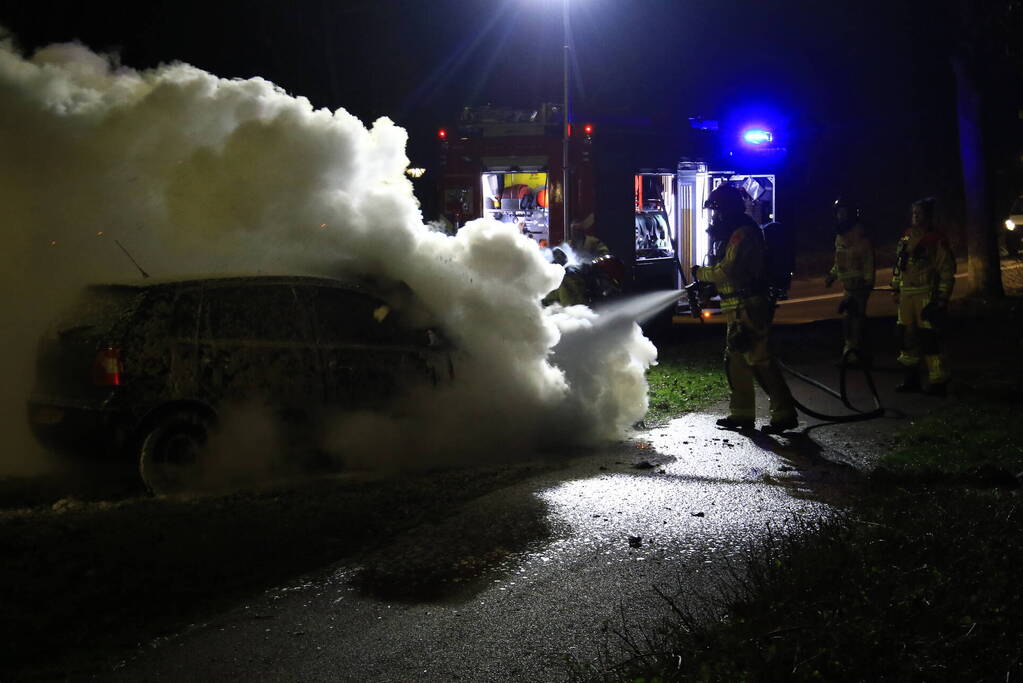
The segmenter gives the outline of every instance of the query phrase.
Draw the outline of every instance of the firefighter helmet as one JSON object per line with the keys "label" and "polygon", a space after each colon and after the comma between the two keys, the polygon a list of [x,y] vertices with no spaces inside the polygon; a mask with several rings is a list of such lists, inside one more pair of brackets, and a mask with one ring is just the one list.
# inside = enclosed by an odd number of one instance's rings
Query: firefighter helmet
{"label": "firefighter helmet", "polygon": [[933,220],[937,203],[935,197],[927,197],[916,201],[913,203],[913,207],[918,207],[922,212],[924,217],[929,220]]}
{"label": "firefighter helmet", "polygon": [[704,208],[714,210],[726,214],[743,214],[746,210],[746,193],[742,190],[730,184],[723,183],[711,192],[704,204]]}
{"label": "firefighter helmet", "polygon": [[835,232],[837,236],[843,234],[854,228],[861,218],[861,211],[858,205],[846,197],[840,196],[834,203],[833,207],[835,219]]}
{"label": "firefighter helmet", "polygon": [[929,197],[913,202],[911,209],[911,225],[921,227],[928,231],[935,229],[935,217],[936,201],[933,197]]}
{"label": "firefighter helmet", "polygon": [[839,196],[834,203],[833,208],[836,214],[841,209],[845,209],[849,218],[852,219],[856,219],[861,217],[861,209],[857,203],[844,196]]}

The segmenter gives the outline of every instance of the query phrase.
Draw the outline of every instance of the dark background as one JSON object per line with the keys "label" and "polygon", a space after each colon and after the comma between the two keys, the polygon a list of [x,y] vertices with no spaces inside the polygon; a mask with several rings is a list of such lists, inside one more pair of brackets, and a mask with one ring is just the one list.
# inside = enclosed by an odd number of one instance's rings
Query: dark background
{"label": "dark background", "polygon": [[[779,216],[796,226],[803,250],[827,249],[831,241],[829,207],[839,193],[853,196],[863,205],[878,242],[893,242],[907,223],[909,202],[924,195],[940,197],[946,229],[961,242],[962,204],[953,74],[948,53],[955,27],[939,4],[894,0],[741,2],[732,0],[570,0],[575,59],[574,120],[595,122],[597,133],[614,129],[686,130],[691,115],[720,121],[715,150],[736,170],[771,169],[779,175]],[[526,108],[561,99],[562,29],[560,0],[383,0],[116,4],[38,0],[0,7],[0,20],[27,54],[44,44],[78,39],[96,51],[115,50],[125,65],[140,69],[180,60],[225,77],[262,76],[319,107],[343,107],[367,122],[385,114],[409,130],[411,163],[435,169],[438,126],[453,124],[463,106],[489,104]],[[770,125],[783,152],[730,157],[742,125],[755,121]],[[437,214],[429,174],[417,186],[427,219]],[[997,212],[1005,212],[1019,189],[1014,176],[999,188]]]}

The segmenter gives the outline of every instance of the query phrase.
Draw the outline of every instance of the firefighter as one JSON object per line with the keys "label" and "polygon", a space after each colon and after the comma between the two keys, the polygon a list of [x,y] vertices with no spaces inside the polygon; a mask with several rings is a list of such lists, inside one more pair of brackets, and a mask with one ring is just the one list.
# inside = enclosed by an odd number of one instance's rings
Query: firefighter
{"label": "firefighter", "polygon": [[825,278],[825,285],[830,288],[837,279],[843,285],[844,295],[837,311],[843,315],[843,332],[844,340],[843,357],[851,364],[869,364],[869,352],[864,339],[867,303],[875,282],[874,251],[861,220],[860,209],[854,204],[840,198],[834,203],[835,221],[835,253],[834,264]]}
{"label": "firefighter", "polygon": [[717,425],[732,429],[752,429],[755,419],[755,398],[754,379],[758,379],[770,398],[770,424],[763,427],[763,432],[776,434],[795,428],[798,422],[791,393],[769,348],[768,338],[773,312],[765,276],[765,244],[762,230],[745,211],[743,191],[729,185],[721,185],[710,194],[704,206],[713,212],[709,238],[722,242],[724,246],[719,261],[711,266],[693,267],[694,280],[715,284],[721,299],[721,306],[727,324],[725,358],[730,388],[730,414],[716,421]]}
{"label": "firefighter", "polygon": [[570,245],[581,262],[589,262],[602,256],[610,255],[610,251],[604,242],[595,234],[594,217],[592,213],[584,220],[573,220],[571,224],[571,238]]}
{"label": "firefighter", "polygon": [[553,263],[561,266],[565,269],[565,274],[561,284],[557,289],[549,293],[542,301],[543,305],[550,305],[554,303],[558,303],[565,307],[587,303],[585,279],[578,266],[569,265],[567,256],[562,248],[556,246],[551,253]]}
{"label": "firefighter", "polygon": [[953,290],[956,262],[946,238],[935,226],[934,219],[935,199],[927,198],[912,204],[911,225],[897,244],[896,261],[893,271],[892,288],[898,308],[898,321],[902,334],[902,348],[897,360],[905,369],[905,379],[895,390],[902,393],[922,391],[919,368],[923,361],[929,384],[926,393],[940,397],[945,396],[949,373],[940,338],[947,315],[948,304]]}

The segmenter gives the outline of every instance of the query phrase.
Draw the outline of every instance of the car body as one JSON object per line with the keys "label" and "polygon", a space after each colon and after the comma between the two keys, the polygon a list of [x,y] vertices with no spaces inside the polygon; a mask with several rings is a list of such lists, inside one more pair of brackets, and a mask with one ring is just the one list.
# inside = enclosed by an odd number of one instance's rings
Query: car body
{"label": "car body", "polygon": [[[151,473],[154,439],[176,441],[179,461],[193,460],[224,405],[258,398],[285,419],[305,423],[319,415],[340,410],[382,410],[417,385],[435,385],[453,374],[449,350],[438,333],[424,325],[427,315],[407,288],[391,287],[387,297],[361,284],[323,278],[251,276],[87,286],[78,301],[58,319],[39,344],[36,386],[28,402],[28,420],[39,441],[58,450],[101,454],[116,458],[141,458],[144,471],[148,441]],[[152,478],[142,473],[148,487],[157,489]]]}

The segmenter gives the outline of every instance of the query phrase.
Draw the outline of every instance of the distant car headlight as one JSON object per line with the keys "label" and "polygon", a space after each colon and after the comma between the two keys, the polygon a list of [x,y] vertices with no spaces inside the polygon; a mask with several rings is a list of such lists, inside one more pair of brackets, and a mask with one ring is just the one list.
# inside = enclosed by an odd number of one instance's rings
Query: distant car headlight
{"label": "distant car headlight", "polygon": [[1011,231],[1015,229],[1016,225],[1012,219],[1007,219],[1005,222],[1005,226],[1007,230]]}

